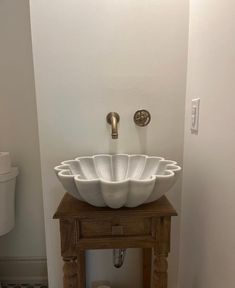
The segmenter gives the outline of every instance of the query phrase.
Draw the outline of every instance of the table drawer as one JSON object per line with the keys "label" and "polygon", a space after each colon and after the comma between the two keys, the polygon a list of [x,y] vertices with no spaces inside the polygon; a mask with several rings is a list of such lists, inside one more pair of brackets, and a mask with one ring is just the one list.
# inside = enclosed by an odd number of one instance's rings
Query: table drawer
{"label": "table drawer", "polygon": [[134,217],[136,218],[122,219],[107,219],[97,220],[83,219],[80,224],[80,238],[94,238],[102,236],[132,236],[151,235],[151,230],[152,224],[151,218],[142,218]]}

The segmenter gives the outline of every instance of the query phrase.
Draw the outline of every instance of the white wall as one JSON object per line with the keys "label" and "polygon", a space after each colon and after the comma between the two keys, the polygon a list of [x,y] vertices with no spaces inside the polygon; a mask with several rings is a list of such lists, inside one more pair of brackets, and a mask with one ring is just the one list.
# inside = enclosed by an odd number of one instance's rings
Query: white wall
{"label": "white wall", "polygon": [[[16,201],[16,225],[14,230],[5,236],[0,237],[0,262],[3,257],[18,257],[25,258],[40,257],[45,257],[44,221],[43,217],[42,198],[38,133],[34,84],[32,54],[31,39],[30,30],[29,5],[28,1],[6,0],[1,0],[0,3],[0,151],[10,151],[12,158],[13,164],[18,166],[20,170],[20,174],[17,178]],[[14,271],[11,271],[11,276],[14,276]]]}
{"label": "white wall", "polygon": [[[73,158],[79,155],[90,155],[95,153],[110,152],[145,153],[164,156],[182,162],[185,85],[188,19],[187,0],[147,0],[121,0],[117,1],[103,0],[70,1],[66,0],[32,0],[31,5],[31,19],[38,113],[46,231],[47,250],[50,288],[62,288],[62,264],[60,260],[58,223],[52,217],[64,192],[53,172],[53,167],[63,160]],[[102,251],[89,253],[88,262],[89,269],[87,275],[88,285],[92,279],[107,279],[112,281],[116,287],[129,288],[133,287],[137,288],[141,287],[140,278],[141,261],[139,252],[130,250],[124,268],[118,271],[111,267],[112,263],[111,253]],[[172,246],[169,287],[176,287],[178,254],[179,217],[173,220]],[[105,116],[110,111],[120,112],[121,120],[119,128],[120,135],[117,141],[110,140],[110,128],[106,123]],[[152,116],[152,121],[148,128],[136,128],[132,120],[134,112],[140,108],[150,109]],[[180,183],[168,195],[180,213]]]}
{"label": "white wall", "polygon": [[[234,259],[235,251],[235,227],[234,223],[235,213],[235,194],[235,182],[234,178],[235,166],[235,115],[234,111],[235,103],[234,93],[235,89],[235,2],[231,0],[222,0],[218,1],[208,0],[191,0],[190,17],[189,50],[188,83],[186,114],[184,164],[182,231],[181,247],[180,282],[179,288],[218,288],[223,287],[234,288],[235,263]],[[195,97],[201,97],[200,121],[199,136],[191,135],[189,129],[191,106],[191,99]]]}

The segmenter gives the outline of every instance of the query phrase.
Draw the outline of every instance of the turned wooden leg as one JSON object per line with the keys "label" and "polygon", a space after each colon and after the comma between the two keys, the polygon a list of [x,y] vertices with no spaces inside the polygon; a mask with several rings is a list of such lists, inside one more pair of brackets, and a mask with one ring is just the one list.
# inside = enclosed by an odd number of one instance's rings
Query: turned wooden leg
{"label": "turned wooden leg", "polygon": [[141,251],[143,251],[143,288],[151,288],[151,276],[152,258],[152,248],[145,248]]}
{"label": "turned wooden leg", "polygon": [[162,254],[157,252],[155,254],[153,274],[153,288],[167,288],[167,277],[168,279],[167,271],[168,267],[167,258],[168,255],[163,253]]}
{"label": "turned wooden leg", "polygon": [[79,251],[78,256],[76,257],[69,257],[63,258],[64,262],[63,270],[64,276],[64,288],[85,288],[85,251]]}
{"label": "turned wooden leg", "polygon": [[63,270],[64,276],[63,280],[64,284],[64,288],[78,288],[78,273],[77,258],[75,257],[65,257],[67,258],[63,258],[64,262]]}

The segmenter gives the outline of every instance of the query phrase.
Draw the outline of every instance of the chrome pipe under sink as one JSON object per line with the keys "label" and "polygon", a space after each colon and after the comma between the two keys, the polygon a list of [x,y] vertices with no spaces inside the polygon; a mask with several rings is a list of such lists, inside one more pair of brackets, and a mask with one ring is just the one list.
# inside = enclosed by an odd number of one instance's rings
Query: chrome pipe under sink
{"label": "chrome pipe under sink", "polygon": [[124,262],[126,253],[126,249],[113,249],[113,263],[114,267],[118,268],[122,267],[122,266]]}

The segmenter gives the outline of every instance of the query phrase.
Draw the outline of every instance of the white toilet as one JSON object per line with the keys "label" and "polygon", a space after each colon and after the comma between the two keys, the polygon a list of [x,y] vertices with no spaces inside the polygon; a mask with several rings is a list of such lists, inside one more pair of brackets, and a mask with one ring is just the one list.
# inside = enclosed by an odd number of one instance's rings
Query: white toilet
{"label": "white toilet", "polygon": [[17,167],[11,167],[11,163],[10,156],[8,152],[0,152],[0,236],[1,236],[9,232],[14,228],[15,224],[15,188],[16,178],[19,172]]}

